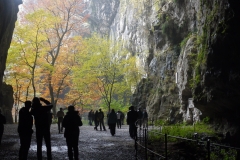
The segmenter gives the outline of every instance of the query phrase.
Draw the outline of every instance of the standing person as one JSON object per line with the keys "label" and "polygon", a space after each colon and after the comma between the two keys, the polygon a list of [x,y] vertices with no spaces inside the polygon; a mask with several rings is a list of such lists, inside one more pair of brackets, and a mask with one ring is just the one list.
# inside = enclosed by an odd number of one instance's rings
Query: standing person
{"label": "standing person", "polygon": [[1,144],[2,137],[4,130],[4,124],[6,124],[6,120],[5,116],[2,115],[1,108],[0,111],[0,146]]}
{"label": "standing person", "polygon": [[99,124],[98,113],[97,109],[94,115],[94,121],[95,125],[94,130],[99,130],[97,128]]}
{"label": "standing person", "polygon": [[95,114],[93,110],[91,113],[92,124],[94,125],[95,123]]}
{"label": "standing person", "polygon": [[99,110],[98,117],[99,121],[100,129],[102,132],[102,128],[103,126],[103,130],[106,131],[104,124],[104,114],[100,108]]}
{"label": "standing person", "polygon": [[[34,117],[35,121],[36,134],[37,144],[37,158],[38,160],[42,160],[42,141],[44,138],[47,150],[47,158],[48,160],[52,160],[51,147],[51,137],[50,132],[49,117],[48,113],[49,113],[53,106],[49,101],[43,98],[34,97],[32,101],[32,113]],[[43,106],[40,102],[41,101],[43,102],[47,105]]]}
{"label": "standing person", "polygon": [[142,123],[143,113],[141,108],[139,108],[138,113],[138,124],[141,130]]}
{"label": "standing person", "polygon": [[137,129],[135,123],[136,122],[138,118],[138,114],[137,111],[134,110],[134,106],[132,106],[129,108],[130,110],[127,114],[127,123],[129,126],[129,131],[130,137],[134,139],[136,137],[137,133]]}
{"label": "standing person", "polygon": [[119,129],[120,128],[121,130],[121,122],[122,124],[121,119],[121,115],[122,115],[120,111],[118,111],[117,114],[117,128]]}
{"label": "standing person", "polygon": [[63,132],[63,128],[62,123],[64,117],[64,113],[62,108],[59,108],[61,109],[57,112],[58,122],[58,130],[60,135],[60,132]]}
{"label": "standing person", "polygon": [[121,125],[124,125],[124,120],[125,116],[123,112],[121,112]]}
{"label": "standing person", "polygon": [[[80,126],[82,126],[82,122],[80,117],[78,114],[78,112],[76,112],[74,106],[70,105],[68,108],[68,111],[66,115],[63,120],[63,126],[65,129],[64,136],[66,139],[67,146],[68,148],[68,154],[69,160],[73,160],[73,155],[75,160],[78,160],[79,153],[78,152],[79,133],[80,132],[79,127]],[[74,150],[74,155],[73,153]]]}
{"label": "standing person", "polygon": [[108,123],[111,135],[114,136],[116,131],[117,116],[117,115],[114,110],[113,108],[108,117]]}
{"label": "standing person", "polygon": [[92,126],[92,111],[93,113],[92,109],[88,114],[89,125]]}
{"label": "standing person", "polygon": [[20,139],[20,145],[19,156],[19,160],[27,160],[28,154],[29,149],[31,144],[31,139],[33,131],[32,127],[33,125],[33,119],[32,115],[30,111],[31,105],[31,101],[25,101],[25,107],[21,108],[19,112],[19,116],[18,131]]}
{"label": "standing person", "polygon": [[143,127],[145,128],[146,127],[147,129],[148,125],[148,114],[146,110],[147,109],[144,109],[143,114]]}

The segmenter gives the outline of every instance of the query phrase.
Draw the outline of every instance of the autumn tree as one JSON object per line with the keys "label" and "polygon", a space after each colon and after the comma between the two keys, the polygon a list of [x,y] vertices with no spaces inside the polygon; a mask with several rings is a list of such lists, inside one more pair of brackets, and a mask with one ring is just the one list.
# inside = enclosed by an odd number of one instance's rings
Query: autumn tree
{"label": "autumn tree", "polygon": [[[82,0],[53,0],[55,1],[49,0],[38,0],[38,6],[47,11],[54,17],[59,20],[51,29],[46,29],[45,31],[47,40],[47,44],[49,48],[45,56],[45,60],[49,66],[47,67],[51,68],[48,73],[47,78],[48,87],[49,93],[53,106],[53,113],[56,114],[56,107],[58,100],[60,92],[64,88],[63,86],[65,78],[69,75],[71,69],[67,68],[61,70],[62,73],[56,74],[55,74],[59,65],[57,64],[62,63],[59,58],[61,54],[68,53],[71,57],[71,48],[70,48],[72,37],[81,33],[85,30],[85,26],[84,26],[87,16],[83,14],[84,5]],[[58,83],[58,87],[55,82],[56,79],[61,79],[62,81]],[[64,77],[56,77],[56,75],[62,75]]]}
{"label": "autumn tree", "polygon": [[129,63],[132,61],[131,55],[127,51],[123,49],[121,43],[117,44],[113,44],[107,37],[100,38],[98,35],[93,35],[92,37],[84,40],[83,44],[85,47],[81,51],[79,55],[78,60],[80,64],[78,68],[74,70],[74,85],[81,89],[88,90],[87,94],[88,93],[92,93],[100,95],[106,106],[110,110],[113,99],[123,98],[125,93],[129,99],[131,93],[131,89],[136,83],[130,78],[133,74],[129,71],[134,67],[133,63]]}

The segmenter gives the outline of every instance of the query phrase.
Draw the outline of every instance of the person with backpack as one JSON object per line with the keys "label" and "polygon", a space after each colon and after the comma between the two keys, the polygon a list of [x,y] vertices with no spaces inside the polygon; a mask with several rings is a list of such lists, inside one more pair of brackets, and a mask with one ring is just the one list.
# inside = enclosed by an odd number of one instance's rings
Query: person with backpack
{"label": "person with backpack", "polygon": [[99,109],[98,116],[100,128],[100,131],[102,131],[102,126],[103,128],[103,130],[106,131],[106,129],[104,125],[104,114],[101,109]]}
{"label": "person with backpack", "polygon": [[[79,126],[81,126],[83,125],[81,119],[80,115],[79,117],[77,110],[76,112],[74,106],[70,105],[68,108],[68,111],[66,115],[63,120],[62,124],[65,129],[64,136],[66,139],[66,141],[68,149],[68,154],[69,160],[73,160],[73,156],[75,160],[78,160],[79,153],[78,152],[79,132],[80,134]],[[74,155],[73,153],[74,151]]]}
{"label": "person with backpack", "polygon": [[1,108],[0,111],[0,146],[1,144],[2,137],[4,130],[4,124],[6,124],[6,120],[5,116],[2,115]]}

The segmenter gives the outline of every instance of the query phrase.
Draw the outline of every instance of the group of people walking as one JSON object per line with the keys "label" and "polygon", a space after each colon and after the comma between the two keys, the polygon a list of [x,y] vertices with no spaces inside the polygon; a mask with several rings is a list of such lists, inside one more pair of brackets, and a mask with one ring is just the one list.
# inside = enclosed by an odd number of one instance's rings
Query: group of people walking
{"label": "group of people walking", "polygon": [[[33,117],[35,124],[36,131],[37,153],[37,159],[40,160],[42,159],[42,144],[43,138],[46,144],[47,154],[47,159],[52,160],[51,143],[51,138],[50,129],[51,123],[49,120],[49,114],[53,106],[49,101],[43,98],[34,97],[32,101],[25,101],[25,107],[21,108],[19,112],[19,119],[18,130],[20,141],[19,160],[27,160],[29,148],[30,148],[33,131],[32,126],[33,128]],[[76,112],[73,106],[69,106],[66,116],[65,115],[58,113],[62,116],[62,120],[60,117],[59,119],[65,129],[64,136],[66,139],[68,150],[68,155],[70,160],[73,160],[73,156],[75,160],[79,159],[78,158],[78,148],[79,130],[79,126],[82,126],[82,122],[77,110]],[[62,130],[59,123],[59,134]],[[42,102],[46,105],[42,105],[41,103]],[[73,153],[74,150],[74,155]]]}
{"label": "group of people walking", "polygon": [[[34,97],[32,101],[26,101],[24,107],[20,109],[19,114],[18,132],[20,139],[19,160],[26,160],[28,156],[28,152],[30,147],[33,132],[33,119],[35,125],[36,131],[37,153],[37,159],[40,160],[42,159],[42,142],[44,138],[47,151],[47,159],[52,160],[51,145],[51,135],[50,133],[51,123],[49,120],[49,115],[53,106],[49,101],[43,98]],[[83,125],[80,117],[78,111],[76,111],[73,105],[68,106],[68,111],[66,115],[64,113],[62,108],[57,112],[58,122],[58,127],[59,133],[63,132],[63,128],[65,128],[64,135],[68,149],[68,155],[70,160],[78,159],[78,151],[79,131],[80,133],[79,126]],[[131,106],[127,115],[127,123],[129,126],[129,132],[130,136],[134,139],[137,133],[136,122],[140,125],[147,125],[146,120],[148,117],[147,112],[140,109],[137,111],[135,111],[134,106]],[[117,126],[120,130],[123,123],[122,120],[122,115],[123,115],[121,111],[116,112],[113,108],[107,115],[107,123],[109,127],[111,135],[114,136],[116,133],[116,128]],[[101,130],[107,131],[104,124],[104,114],[100,108],[95,113],[91,110],[88,115],[90,125],[95,124],[94,129],[97,130],[99,125]],[[0,146],[3,132],[6,121],[5,117],[1,113],[0,109]],[[41,102],[45,103],[43,106]]]}
{"label": "group of people walking", "polygon": [[[147,127],[148,119],[148,115],[145,108],[142,112],[142,110],[140,107],[138,111],[135,111],[134,106],[130,106],[132,107],[129,107],[129,111],[127,114],[127,123],[129,126],[129,131],[130,137],[135,138],[137,133],[137,127],[136,127],[138,124],[141,130],[142,125],[143,127]],[[114,136],[116,132],[116,127],[120,130],[123,123],[123,116],[124,114],[120,111],[115,112],[115,110],[113,109],[108,113],[107,118],[107,123],[109,127],[111,135]],[[102,130],[101,124],[106,132],[103,119],[104,119],[104,113],[103,113],[100,108],[98,112],[98,110],[94,113],[92,109],[88,114],[89,125],[92,125],[94,121],[95,126],[94,129],[97,130],[99,129],[97,128],[100,124],[100,130]]]}

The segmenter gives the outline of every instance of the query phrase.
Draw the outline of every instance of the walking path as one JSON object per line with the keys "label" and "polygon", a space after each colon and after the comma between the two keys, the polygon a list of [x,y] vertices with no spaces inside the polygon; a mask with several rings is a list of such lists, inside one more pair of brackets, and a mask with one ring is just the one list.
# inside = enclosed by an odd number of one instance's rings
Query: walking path
{"label": "walking path", "polygon": [[[121,129],[116,129],[116,135],[112,137],[108,128],[107,131],[95,131],[93,126],[84,126],[80,127],[79,150],[79,156],[80,160],[135,160],[134,153],[134,141],[130,138],[127,125],[123,125]],[[0,160],[18,160],[18,153],[20,145],[19,141],[19,137],[17,131],[17,124],[5,124],[5,130],[2,139],[2,144],[0,147]],[[65,139],[62,133],[58,135],[57,124],[52,124],[51,129],[51,136],[52,152],[53,160],[64,160],[68,159],[67,152],[67,148]],[[34,131],[32,138],[31,147],[29,151],[28,160],[37,160],[36,149],[37,149],[36,144],[36,140],[35,133]],[[44,142],[43,145],[43,160],[47,159],[46,158],[46,150]]]}

